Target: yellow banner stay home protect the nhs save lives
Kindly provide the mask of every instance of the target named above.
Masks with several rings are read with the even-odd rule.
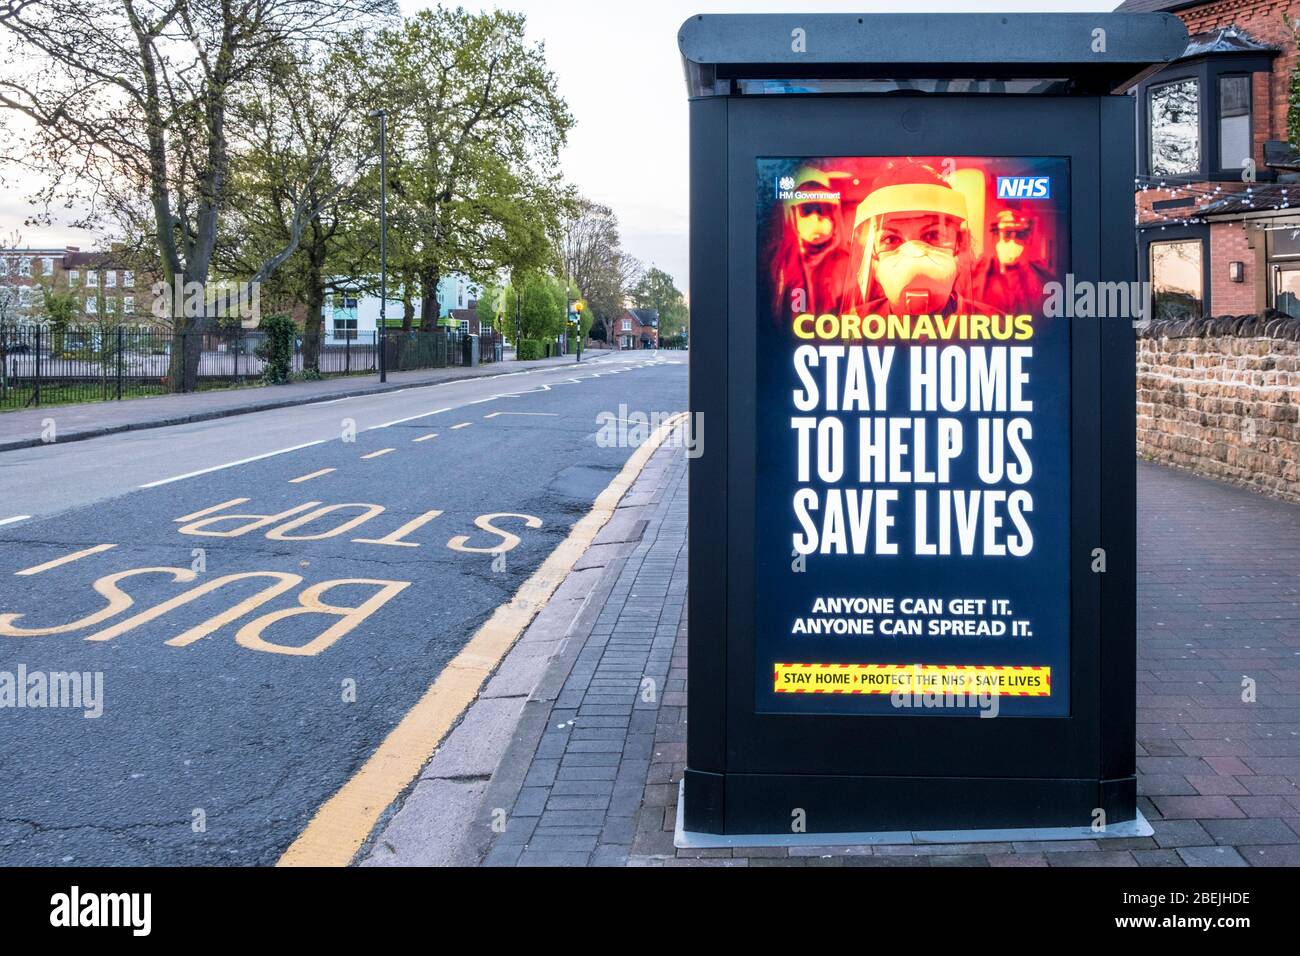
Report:
[[[774,669],[774,692],[779,693],[810,694],[920,694],[924,693],[1051,697],[1051,667],[937,665],[929,664],[832,664],[776,663]]]

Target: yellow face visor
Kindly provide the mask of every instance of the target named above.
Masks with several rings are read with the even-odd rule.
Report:
[[[966,202],[962,194],[952,188],[931,184],[921,183],[917,184],[901,184],[883,187],[872,193],[859,205],[855,216],[854,231],[873,218],[896,213],[933,213],[951,216],[964,221],[968,220]]]

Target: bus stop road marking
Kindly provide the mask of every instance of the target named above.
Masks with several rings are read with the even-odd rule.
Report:
[[[686,417],[683,412],[667,420],[631,455],[618,474],[564,539],[509,601],[499,606],[359,769],[317,812],[279,860],[277,866],[348,866],[381,816],[416,776],[465,709],[475,700],[484,683],[588,548],[654,452]]]
[[[15,572],[15,576],[29,576],[38,574],[92,555],[116,548],[117,544],[101,544],[44,563],[39,565]]]
[[[327,475],[338,470],[334,468],[326,468],[318,471],[295,478],[290,480],[290,483],[302,483]]]
[[[318,440],[294,446],[207,468],[161,480],[141,485],[139,489],[149,489],[250,463],[312,447],[325,443],[325,440]]]
[[[362,456],[362,460],[369,460],[374,459],[395,451],[395,448],[384,448],[386,449],[381,449]]]

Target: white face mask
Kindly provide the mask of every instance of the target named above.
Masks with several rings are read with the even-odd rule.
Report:
[[[898,314],[918,314],[940,310],[947,304],[956,279],[957,265],[955,254],[951,251],[919,241],[908,241],[894,251],[879,256],[877,264],[877,277],[893,311]]]
[[[998,240],[995,249],[998,260],[1003,266],[1010,266],[1017,262],[1025,252],[1025,246],[1021,243],[1008,240]]]

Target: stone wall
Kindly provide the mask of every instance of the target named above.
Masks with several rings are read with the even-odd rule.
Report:
[[[1259,316],[1222,317],[1181,322],[1156,322],[1137,333],[1137,447],[1138,455],[1300,503],[1300,321],[1272,312]]]

